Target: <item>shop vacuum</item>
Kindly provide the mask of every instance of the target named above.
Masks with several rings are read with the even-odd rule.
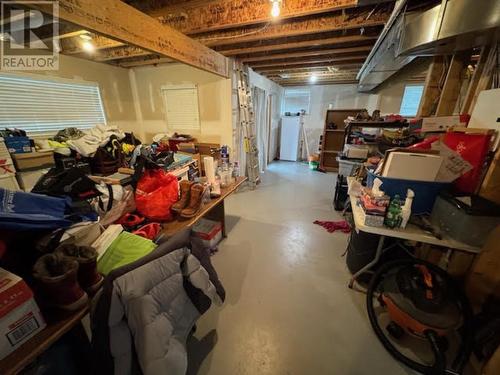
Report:
[[[472,319],[472,311],[465,296],[445,271],[430,263],[416,259],[405,259],[388,263],[378,270],[372,279],[367,292],[367,308],[370,322],[378,338],[393,357],[413,369],[424,374],[460,374],[469,358],[471,351],[471,333],[470,326]],[[404,335],[411,335],[426,342],[430,347],[434,358],[433,363],[418,362],[403,354],[403,346],[398,346],[398,341],[403,339]],[[451,357],[447,337],[451,336],[455,331],[458,335],[460,343],[455,358],[448,367],[447,358]],[[379,317],[384,313],[391,321],[382,329]]]

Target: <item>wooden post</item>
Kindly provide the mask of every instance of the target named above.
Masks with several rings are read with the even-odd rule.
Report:
[[[464,70],[466,62],[468,58],[465,54],[455,54],[452,58],[441,94],[436,111],[436,116],[443,116],[452,115],[456,106],[457,100],[459,96],[462,83],[462,74]]]
[[[421,102],[417,114],[417,118],[428,117],[432,115],[435,111],[436,105],[439,99],[440,93],[440,82],[445,73],[445,58],[442,56],[435,56],[432,63],[430,65],[428,70],[424,89]]]

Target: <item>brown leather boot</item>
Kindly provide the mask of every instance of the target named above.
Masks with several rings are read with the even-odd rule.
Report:
[[[39,258],[34,266],[33,274],[38,283],[38,291],[41,298],[41,302],[50,307],[55,307],[70,311],[74,311],[83,307],[88,302],[88,296],[82,289],[77,281],[77,275],[79,266],[76,260],[58,254],[46,254]]]
[[[89,294],[93,294],[101,287],[104,277],[97,272],[97,258],[98,254],[96,250],[89,246],[79,246],[71,244],[59,246],[55,251],[56,254],[61,254],[61,255],[77,261],[79,265],[78,272],[78,281],[81,287]]]
[[[202,204],[203,194],[205,190],[204,186],[200,184],[194,184],[191,188],[190,193],[190,197],[189,204],[186,208],[182,210],[180,216],[184,218],[192,218],[198,213],[200,209]]]
[[[189,181],[184,180],[179,183],[180,193],[180,198],[176,203],[172,205],[171,210],[172,211],[177,214],[180,214],[182,210],[186,208],[187,207],[190,200],[190,190],[194,183],[190,181]]]

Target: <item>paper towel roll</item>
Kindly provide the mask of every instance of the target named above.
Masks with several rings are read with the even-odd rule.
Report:
[[[205,174],[209,183],[211,184],[215,182],[215,171],[214,158],[210,156],[206,157],[204,157],[204,164]]]

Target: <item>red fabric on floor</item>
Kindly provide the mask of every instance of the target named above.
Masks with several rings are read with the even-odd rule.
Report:
[[[323,227],[330,233],[332,233],[338,230],[342,231],[344,233],[350,233],[351,229],[350,225],[344,220],[345,221],[321,221],[317,220],[313,223]]]

